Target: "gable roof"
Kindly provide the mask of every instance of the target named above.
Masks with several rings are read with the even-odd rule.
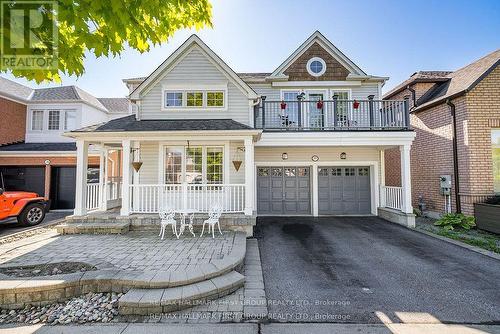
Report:
[[[97,98],[102,105],[111,113],[128,113],[129,111],[129,100],[126,98]]]
[[[270,78],[274,77],[278,78],[284,76],[284,71],[301,55],[312,45],[315,43],[317,43],[327,51],[334,58],[342,65],[352,74],[356,76],[369,76],[351,60],[337,48],[324,36],[318,31],[315,31],[312,35],[293,52],[276,70],[271,73]]]
[[[234,72],[225,62],[202,41],[197,35],[193,34],[178,48],[157,68],[144,80],[134,89],[130,95],[130,98],[135,100],[140,98],[140,94],[143,90],[147,90],[156,83],[165,71],[173,64],[180,59],[182,59],[194,45],[198,46],[202,51],[214,64],[222,72],[241,90],[247,94],[252,99],[258,98],[257,93]]]
[[[21,103],[26,103],[29,98],[33,94],[34,90],[28,87],[5,78],[0,77],[0,96],[3,96]]]
[[[428,83],[448,81],[449,79],[447,76],[453,72],[451,71],[419,71],[414,73],[407,79],[386,93],[382,98],[387,99],[403,90],[408,86],[414,83],[419,82],[428,82]]]
[[[485,77],[499,65],[500,61],[500,49],[498,49],[470,64],[455,71],[450,73],[446,76],[447,80],[439,83],[427,93],[420,102],[420,105],[415,108],[414,111],[421,110],[442,102],[447,99],[456,97],[462,94],[466,93],[472,89]]]
[[[32,102],[83,102],[103,111],[107,112],[107,109],[103,106],[99,100],[89,93],[78,87],[74,86],[62,86],[58,87],[53,87],[47,88],[35,89],[34,93],[30,100]]]

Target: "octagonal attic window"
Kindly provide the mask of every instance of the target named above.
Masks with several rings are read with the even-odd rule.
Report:
[[[313,76],[318,77],[324,74],[326,70],[326,64],[324,60],[318,57],[312,57],[308,62],[306,67],[309,74]]]

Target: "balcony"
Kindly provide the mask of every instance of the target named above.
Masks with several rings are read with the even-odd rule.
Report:
[[[254,123],[256,128],[266,131],[394,131],[409,130],[409,107],[408,100],[376,100],[372,99],[362,100],[342,100],[338,99],[328,100],[323,100],[267,101],[263,96],[261,103],[254,108]]]

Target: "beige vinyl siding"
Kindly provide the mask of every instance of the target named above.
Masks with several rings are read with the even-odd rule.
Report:
[[[273,88],[270,83],[266,83],[252,84],[251,82],[250,87],[260,96],[266,96],[266,99],[272,101],[276,101],[281,99],[280,96],[280,89],[278,88]]]
[[[250,111],[249,102],[247,96],[229,80],[229,78],[214,65],[207,57],[199,47],[196,46],[191,49],[179,63],[148,91],[141,101],[141,119],[233,119],[244,124],[250,124]],[[197,110],[182,109],[176,110],[162,110],[163,99],[162,90],[164,85],[167,89],[169,85],[176,88],[180,85],[188,87],[190,84],[207,86],[207,90],[212,85],[218,86],[222,84],[227,84],[227,110],[209,110],[211,109]]]
[[[354,87],[352,89],[352,99],[362,100],[366,100],[367,99],[369,95],[373,95],[376,100],[381,98],[382,97],[378,96],[379,92],[378,91],[378,87],[377,83],[365,83],[360,86]]]
[[[158,184],[159,182],[158,178],[159,172],[158,170],[159,166],[159,146],[158,142],[146,141],[140,143],[140,156],[143,163],[139,172],[139,184]]]

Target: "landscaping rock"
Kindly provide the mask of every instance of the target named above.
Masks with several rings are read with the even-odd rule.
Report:
[[[123,294],[110,293],[106,294],[100,293],[89,293],[85,295],[71,299],[64,303],[56,303],[41,307],[27,306],[23,309],[17,310],[0,310],[0,324],[18,322],[34,324],[41,323],[46,323],[52,325],[60,324],[96,322],[108,322],[112,321],[114,317],[118,315],[118,300]]]

